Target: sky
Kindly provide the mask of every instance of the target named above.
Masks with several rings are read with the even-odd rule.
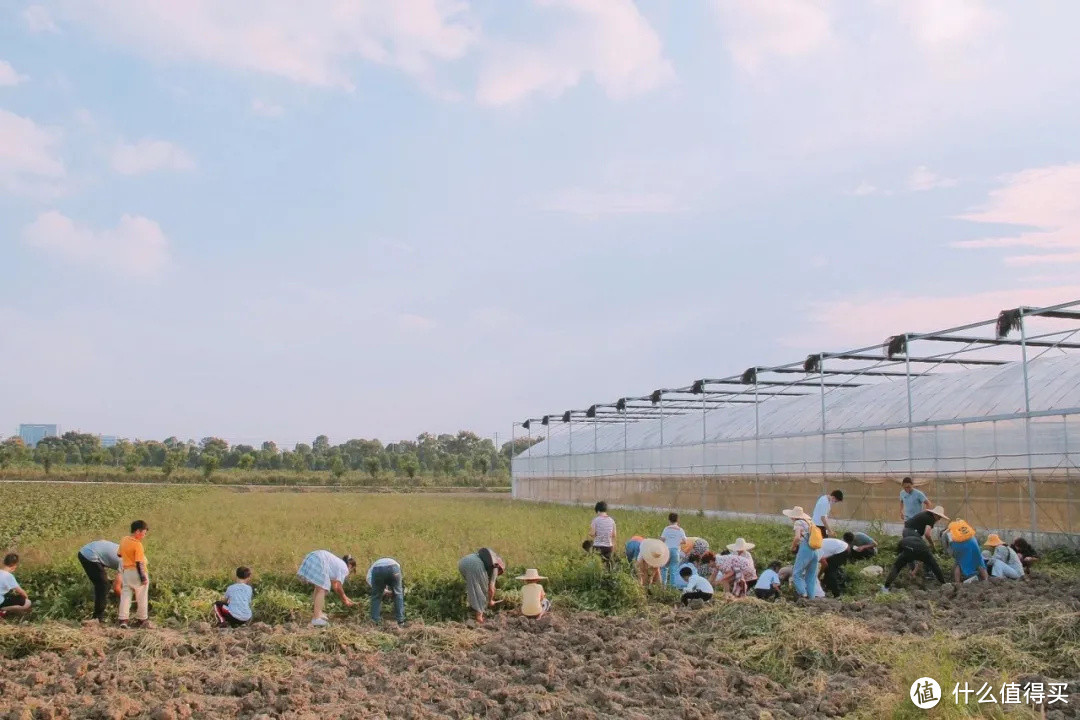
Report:
[[[513,422],[833,350],[993,316],[1006,307],[1080,300],[1080,47],[1075,42],[1080,3],[1007,3],[984,0],[640,0],[369,0],[11,1],[0,11],[0,437],[25,422],[135,438],[220,436],[235,442],[394,439],[464,429],[508,439]]]

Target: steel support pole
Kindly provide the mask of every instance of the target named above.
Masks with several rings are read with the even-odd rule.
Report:
[[[820,398],[821,426],[821,467],[823,486],[825,485],[826,477],[826,415],[825,392],[824,361],[824,353],[819,354],[819,376]]]
[[[755,437],[754,445],[755,453],[755,480],[754,484],[755,494],[755,513],[761,514],[760,489],[760,418],[759,411],[760,405],[757,378],[757,374],[755,371],[754,378],[754,395]]]
[[[907,429],[908,441],[908,452],[909,466],[908,471],[909,475],[914,475],[913,464],[913,397],[911,384],[910,349],[909,344],[910,340],[910,336],[905,333],[905,376],[907,399],[907,405],[908,425]]]
[[[568,493],[571,504],[574,498],[574,467],[573,456],[572,433],[572,414],[567,424],[568,428],[568,486],[569,488]]]
[[[1037,509],[1035,493],[1031,436],[1031,414],[1029,375],[1026,334],[1026,326],[1023,306],[1019,310],[1019,317],[1021,344],[1024,393],[1025,405],[1025,433],[1028,473],[1028,484],[1030,527],[1030,532],[1035,533],[1037,529]]]
[[[664,420],[663,397],[661,393],[659,400],[660,418],[660,462],[661,470],[664,470]]]
[[[517,494],[516,481],[514,476],[513,467],[514,452],[516,448],[516,423],[512,422],[511,433],[512,441],[509,456],[509,469],[511,481],[511,495],[512,499],[517,499]],[[499,451],[496,432],[496,440],[495,447],[496,459],[499,455]]]

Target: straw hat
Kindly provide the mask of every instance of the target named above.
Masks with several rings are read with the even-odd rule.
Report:
[[[740,537],[734,543],[726,546],[729,551],[735,553],[752,550],[756,545],[753,543],[746,542],[744,538]]]
[[[642,541],[639,550],[638,559],[643,560],[652,567],[659,568],[667,564],[670,558],[670,551],[662,540],[649,538]]]
[[[984,546],[993,548],[1005,544],[1000,538],[998,534],[992,533],[988,536]]]
[[[945,513],[943,506],[938,505],[928,511],[943,519],[948,520],[950,519]]]
[[[547,580],[546,576],[541,576],[536,568],[531,568],[526,570],[525,574],[516,578],[518,580],[526,581],[533,580]]]
[[[787,517],[793,519],[799,519],[808,521],[812,521],[812,518],[805,512],[801,506],[796,506],[792,508],[783,510],[782,514]]]

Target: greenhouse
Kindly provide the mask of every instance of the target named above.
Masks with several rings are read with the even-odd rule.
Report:
[[[752,367],[736,375],[699,379],[683,387],[657,389],[647,394],[538,416],[514,425],[529,447],[512,460],[514,497],[559,502],[588,502],[602,498],[616,505],[772,515],[797,503],[809,508],[824,489],[842,489],[846,496],[837,516],[870,521],[897,522],[899,481],[907,475],[953,517],[963,517],[979,528],[1073,534],[1080,530],[1073,485],[1080,475],[1080,301],[1044,308],[1022,307],[1003,311],[995,318],[941,331],[895,334],[878,345],[844,351],[815,353],[798,362],[772,367]]]

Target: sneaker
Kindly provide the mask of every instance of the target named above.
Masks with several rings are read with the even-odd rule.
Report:
[[[879,587],[879,592],[885,594],[890,594],[890,589],[883,585]]]
[[[400,621],[396,623],[399,628],[405,628],[406,626],[406,622],[404,621]]]
[[[122,629],[129,629],[129,625],[128,621],[124,620],[120,620],[122,621],[119,621],[119,628]]]
[[[328,626],[328,620],[325,618],[319,617],[321,618],[314,618],[311,623],[311,627],[319,627],[319,628]]]

